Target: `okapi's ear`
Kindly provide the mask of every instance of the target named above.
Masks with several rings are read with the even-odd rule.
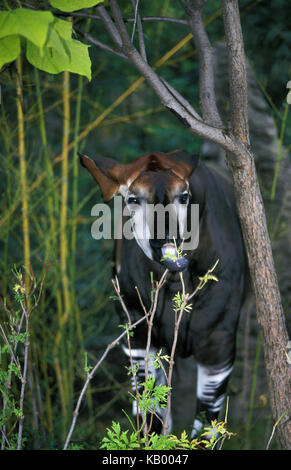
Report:
[[[104,201],[108,201],[115,196],[119,189],[120,184],[116,175],[118,169],[119,163],[111,159],[99,157],[93,159],[85,155],[78,153],[80,160],[81,165],[88,169],[88,170],[99,185],[101,190]]]
[[[174,172],[184,179],[188,180],[193,172],[196,170],[199,165],[200,161],[200,156],[195,154],[191,154],[184,150],[176,150],[166,154],[168,156],[178,164],[176,168],[172,168]]]

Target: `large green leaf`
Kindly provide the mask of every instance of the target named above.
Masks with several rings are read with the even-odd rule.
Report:
[[[63,39],[64,48],[55,47],[53,45],[57,43],[55,35],[52,35],[53,39],[52,41],[49,40],[46,46],[42,50],[29,41],[27,41],[26,56],[29,62],[36,67],[49,73],[56,74],[65,70],[85,76],[91,81],[91,63],[88,51],[88,46],[85,45],[78,41],[73,39],[65,40]]]
[[[19,36],[15,35],[10,35],[12,36],[5,37],[0,39],[0,69],[5,64],[14,61],[18,56],[20,52],[20,41]]]
[[[58,50],[52,47],[45,47],[41,49],[36,46],[28,40],[26,48],[26,56],[28,61],[34,66],[39,69],[47,72],[53,74],[57,74],[63,71],[68,69],[69,63],[68,57]]]
[[[72,27],[70,22],[62,20],[57,19],[49,26],[46,43],[44,47],[40,48],[31,42],[27,40],[26,55],[29,62],[36,67],[49,73],[56,74],[68,69],[71,61],[71,54],[67,42],[72,40],[71,35]]]
[[[14,9],[16,10],[4,11],[0,11],[0,38],[13,35],[20,35],[28,39],[37,46],[41,48],[44,46],[47,36],[49,24],[51,24],[54,20],[53,14],[49,11],[36,11],[24,8]]]
[[[64,20],[57,18],[56,17],[53,26],[54,28],[61,37],[65,39],[71,39],[72,33],[72,23],[69,21]]]
[[[91,62],[88,51],[89,46],[86,45],[76,40],[70,40],[72,41],[67,41],[66,44],[69,48],[71,59],[68,69],[71,72],[86,76],[91,81]]]
[[[54,7],[58,9],[66,12],[70,12],[94,6],[104,1],[102,0],[49,0],[50,4]]]

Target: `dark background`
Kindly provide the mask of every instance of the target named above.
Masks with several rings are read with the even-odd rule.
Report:
[[[71,307],[68,321],[62,326],[63,289],[59,264],[60,254],[60,209],[61,163],[50,165],[62,150],[63,109],[62,104],[63,76],[38,72],[48,146],[43,145],[35,72],[24,59],[23,64],[23,83],[25,123],[25,137],[29,194],[30,241],[31,261],[36,277],[40,280],[44,261],[56,262],[48,271],[41,301],[31,320],[30,378],[25,401],[25,426],[26,448],[60,448],[71,421],[72,412],[86,376],[84,369],[84,351],[88,352],[88,364],[94,365],[108,344],[121,333],[114,309],[113,290],[111,282],[113,242],[109,240],[96,241],[91,236],[91,207],[102,199],[99,190],[87,172],[75,165],[76,149],[70,152],[67,234],[68,254],[67,264]],[[260,94],[266,104],[265,111],[285,150],[283,163],[290,166],[289,152],[291,145],[290,115],[286,112],[287,83],[291,73],[291,6],[284,0],[265,1],[241,0],[240,7],[246,54]],[[78,150],[91,156],[98,155],[114,158],[125,163],[144,153],[155,151],[169,152],[177,148],[184,148],[193,153],[201,151],[202,140],[190,134],[176,118],[163,108],[150,88],[144,83],[125,99],[79,142]],[[20,178],[17,150],[17,118],[15,96],[15,68],[13,64],[1,70],[0,142],[0,208],[1,212],[0,233],[0,294],[13,307],[13,266],[23,266],[23,244]],[[272,430],[272,425],[260,346],[253,308],[250,303],[251,316],[247,315],[248,307],[243,311],[238,338],[238,357],[235,372],[229,386],[230,400],[228,414],[229,428],[238,434],[224,448],[243,449],[264,449]],[[130,426],[122,410],[130,411],[129,380],[120,348],[116,347],[101,366],[93,380],[82,406],[72,441],[86,448],[96,448],[112,420],[119,420],[126,429]],[[81,96],[80,134],[140,77],[135,69],[120,59],[91,45],[92,82],[71,74],[70,79],[70,142],[74,137],[77,98]],[[190,41],[157,70],[199,110],[198,85],[199,70],[194,45]],[[143,24],[149,62],[154,64],[190,32],[185,25],[149,22]],[[173,16],[185,19],[185,13],[176,1],[167,0],[154,2],[140,2],[141,14],[145,16]],[[193,419],[188,408],[183,411],[181,403],[186,395],[190,397],[192,412],[195,404],[194,383],[192,389],[174,391],[174,403],[177,410],[177,431],[190,425]],[[104,42],[111,43],[100,22],[74,18],[74,24]],[[222,18],[220,14],[206,27],[213,46],[220,43],[224,37]],[[210,18],[220,7],[220,1],[208,0],[204,19]],[[264,172],[259,175],[267,205],[269,200],[268,185]],[[122,0],[120,4],[126,17],[134,16],[129,1]],[[290,237],[290,228],[285,221],[278,238]],[[285,295],[284,305],[290,323],[289,300]],[[76,246],[71,242],[75,223],[77,228]],[[52,237],[51,215],[57,227]],[[56,353],[56,338],[59,331],[61,339]],[[6,323],[5,312],[0,312],[1,322]],[[57,363],[60,367],[62,380],[58,379]],[[49,212],[50,197],[53,204],[53,213]],[[288,290],[290,278],[283,278]],[[77,209],[73,211],[74,198],[77,198]],[[14,392],[16,397],[19,384],[15,383]],[[41,183],[37,184],[39,176],[43,176]],[[180,387],[178,375],[175,380]],[[60,390],[61,381],[65,390]]]

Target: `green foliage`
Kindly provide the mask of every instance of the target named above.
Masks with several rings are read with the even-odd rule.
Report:
[[[181,309],[185,300],[185,296],[179,292],[177,292],[173,298],[174,306],[174,310],[177,311]],[[189,304],[184,306],[184,311],[189,312],[192,310],[192,304]]]
[[[121,431],[120,424],[113,421],[111,429],[107,428],[107,433],[108,437],[104,437],[102,441],[101,449],[112,450],[131,450],[139,448],[139,443],[137,442],[138,436],[137,430],[128,435],[128,430],[124,431]]]
[[[219,262],[219,260],[217,260],[213,267],[203,276],[198,278],[202,282],[200,288],[199,286],[199,290],[203,289],[203,288],[205,285],[209,280],[214,280],[212,281],[218,282],[218,278],[214,275],[212,273],[216,267]]]
[[[213,450],[221,440],[220,449],[224,441],[235,435],[227,430],[226,424],[227,424],[226,418],[222,421],[214,420],[201,431],[198,436],[190,440],[185,430],[183,431],[180,438],[173,434],[157,434],[154,432],[150,432],[150,428],[145,427],[146,416],[155,414],[157,407],[163,408],[167,406],[168,398],[170,387],[164,386],[160,384],[156,385],[154,376],[149,376],[145,382],[140,384],[143,388],[142,392],[138,391],[136,397],[130,394],[138,403],[143,416],[143,422],[140,429],[136,429],[128,415],[125,413],[133,429],[131,433],[127,430],[123,431],[119,422],[112,421],[112,427],[107,429],[107,436],[103,437],[99,448],[109,450],[131,450],[135,449],[142,450],[165,450],[182,449],[195,450],[201,448]],[[161,350],[156,359],[156,365],[160,366],[161,357]],[[163,358],[168,360],[167,356]],[[142,436],[141,431],[144,431]]]
[[[204,431],[201,435],[202,439],[197,437],[193,439],[189,438],[187,432],[183,431],[179,437],[173,434],[164,435],[160,435],[153,432],[139,439],[138,432],[134,431],[130,435],[128,430],[122,431],[121,428],[120,423],[113,421],[111,428],[107,428],[107,436],[103,437],[100,447],[101,449],[110,450],[195,450],[202,449],[211,450],[215,449],[219,442],[223,440],[228,439],[235,435],[227,430],[226,426],[226,422],[214,420]]]
[[[54,7],[65,12],[71,12],[85,8],[88,8],[94,6],[104,1],[102,0],[49,0],[50,4]]]
[[[0,38],[2,38],[13,35],[13,36],[17,35],[29,40],[41,49],[44,47],[47,37],[49,27],[54,21],[54,17],[52,13],[48,11],[37,11],[25,8],[18,8],[13,10],[0,12]]]
[[[138,394],[138,399],[140,408],[145,414],[150,413],[154,413],[158,407],[165,408],[167,404],[167,397],[170,387],[161,384],[155,385],[155,376],[149,376],[147,380],[141,384],[143,388],[142,392]]]
[[[72,38],[72,24],[68,21],[62,20],[53,16],[52,12],[48,11],[38,11],[25,8],[20,8],[8,11],[0,11],[0,67],[16,59],[20,53],[20,49],[21,39],[26,41],[25,51],[27,60],[34,66],[39,69],[52,74],[57,74],[66,70],[86,77],[91,81],[91,62],[88,51],[88,46]]]
[[[162,361],[164,361],[169,362],[170,358],[170,356],[166,355],[162,355],[162,349],[161,349],[155,354],[157,355],[150,355],[153,361],[153,365],[155,369],[158,369],[162,367]]]
[[[20,39],[18,35],[10,35],[12,36],[7,36],[0,39],[0,69],[5,64],[13,61],[19,56],[20,52]]]

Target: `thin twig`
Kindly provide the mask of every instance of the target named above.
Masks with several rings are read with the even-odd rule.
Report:
[[[130,341],[129,332],[129,327],[132,325],[130,315],[121,295],[120,290],[118,278],[119,277],[115,276],[115,280],[112,280],[113,285],[116,293],[123,309],[127,317],[128,321],[128,325],[126,325],[126,333],[129,355],[131,371],[132,377],[133,377],[134,385],[136,392],[136,398],[137,414],[136,419],[137,425],[138,441],[140,444],[140,435],[139,412],[139,402],[138,385],[136,376],[136,372],[134,368],[131,345]]]
[[[174,365],[174,358],[177,344],[179,328],[181,322],[185,307],[188,301],[188,297],[185,294],[185,286],[182,272],[180,274],[180,278],[182,286],[182,298],[183,300],[179,312],[178,317],[176,316],[178,312],[176,309],[175,311],[175,315],[174,336],[172,346],[169,363],[169,368],[167,382],[167,386],[170,387],[167,398],[167,408],[166,415],[163,427],[163,434],[167,434],[169,420],[171,408],[171,395],[172,397],[171,391],[172,377]]]
[[[20,395],[19,410],[21,414],[19,420],[18,434],[17,445],[17,450],[21,450],[22,446],[22,438],[24,418],[23,410],[24,408],[24,400],[27,377],[28,363],[29,344],[30,346],[29,337],[29,314],[25,309],[25,331],[26,335],[24,349],[24,359],[22,375],[21,382],[21,388]]]
[[[168,269],[166,269],[163,274],[159,282],[156,287],[155,293],[150,310],[148,314],[149,319],[148,324],[148,331],[146,348],[145,355],[145,380],[149,379],[148,378],[149,364],[149,354],[151,343],[151,338],[153,322],[154,316],[156,312],[159,293],[161,288],[165,284],[168,273]]]
[[[274,425],[272,431],[271,435],[268,441],[266,448],[266,450],[268,450],[270,446],[272,440],[277,427],[282,419],[290,410],[286,410],[278,419]]]
[[[87,374],[87,377],[78,399],[73,415],[73,418],[70,429],[67,436],[64,446],[63,450],[67,449],[71,439],[72,434],[74,430],[79,412],[80,406],[87,388],[95,373],[107,356],[110,350],[114,348],[127,333],[126,329],[125,331],[118,336],[113,342],[108,345],[103,354],[90,373]],[[129,331],[130,331],[145,320],[147,317],[143,316],[129,327]]]
[[[145,17],[140,17],[141,21],[144,22],[164,22],[178,24],[188,27],[189,25],[187,20],[184,20],[179,18],[159,16],[149,16]],[[67,13],[63,12],[54,12],[54,15],[57,16],[83,18],[98,20],[102,20],[101,16],[96,15],[82,12],[71,12]],[[126,18],[124,19],[125,23],[133,23],[135,22],[135,18]],[[75,30],[75,25],[74,28]]]
[[[134,19],[132,33],[131,38],[131,42],[133,43],[135,31],[137,22],[138,12],[138,8],[139,0],[131,0],[132,6],[133,4],[134,12]]]
[[[180,24],[184,26],[188,26],[188,21],[182,19],[170,17],[152,16],[148,16],[150,17],[142,17],[140,18],[142,22],[166,22],[171,23]],[[128,18],[123,20],[126,22],[134,22],[134,18]]]
[[[182,303],[179,310],[175,310],[175,316],[174,335],[171,352],[169,363],[169,370],[167,380],[167,384],[170,389],[168,393],[167,400],[167,407],[166,416],[163,427],[163,433],[167,435],[168,424],[170,415],[171,405],[171,389],[172,377],[174,365],[174,358],[177,344],[179,328],[185,309],[190,299],[192,299],[197,293],[205,284],[207,281],[207,276],[212,273],[216,266],[218,262],[218,260],[213,267],[207,271],[206,276],[201,277],[199,282],[192,294],[185,293],[185,285],[182,272],[180,273],[180,277],[182,288]]]
[[[94,45],[123,59],[128,60],[126,56],[123,53],[116,50],[104,43],[95,38],[91,35],[83,31],[76,27],[74,27],[75,31],[80,34],[89,42]]]
[[[138,10],[139,4],[139,0],[131,0],[133,7],[135,10],[135,18],[132,34],[132,41],[133,43],[135,25],[137,24],[138,32],[139,43],[140,53],[143,59],[147,62],[146,48],[144,39],[142,23],[140,15]]]
[[[199,61],[199,95],[204,121],[216,127],[223,127],[216,103],[214,80],[213,59],[214,59],[212,47],[208,38],[204,24],[203,17],[203,11],[205,3],[205,0],[187,0],[186,5],[183,5],[188,16],[189,25],[192,32],[194,42],[198,53]]]

